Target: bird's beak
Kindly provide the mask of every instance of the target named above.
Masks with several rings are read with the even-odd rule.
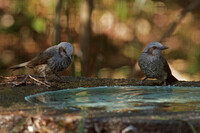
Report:
[[[163,46],[158,49],[164,50],[169,48],[167,46]]]

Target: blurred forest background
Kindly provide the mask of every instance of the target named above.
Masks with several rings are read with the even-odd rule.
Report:
[[[200,80],[200,11],[199,0],[110,0],[0,0],[0,72],[2,76],[9,76],[13,74],[7,70],[9,67],[29,60],[48,47],[57,44],[62,41],[66,41],[72,43],[74,47],[74,53],[73,62],[70,67],[62,75],[111,78],[132,78],[141,79],[143,75],[138,67],[137,62],[139,55],[147,44],[152,41],[161,41],[164,45],[170,47],[164,53],[169,63],[174,75],[181,80]],[[13,73],[15,74],[26,74],[28,70],[24,69]]]

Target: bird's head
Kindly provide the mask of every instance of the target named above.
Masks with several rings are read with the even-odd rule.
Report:
[[[162,50],[168,49],[168,47],[162,45],[161,43],[157,42],[152,42],[148,44],[148,45],[144,50],[144,52],[149,54],[152,55],[161,55]]]
[[[71,44],[67,42],[62,42],[57,45],[58,49],[58,52],[60,56],[64,57],[68,57],[72,60],[73,47],[72,44]]]

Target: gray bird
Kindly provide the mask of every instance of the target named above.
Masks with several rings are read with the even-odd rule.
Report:
[[[141,54],[138,62],[139,66],[146,77],[141,81],[141,85],[147,78],[155,78],[163,82],[163,86],[164,85],[172,84],[178,81],[172,74],[169,66],[166,60],[162,55],[162,50],[168,49],[168,47],[162,45],[161,43],[157,42],[151,42],[144,50]]]
[[[70,43],[66,42],[62,42],[57,45],[52,46],[48,48],[42,52],[34,58],[32,60],[22,63],[18,65],[13,66],[8,69],[15,70],[26,67],[36,70],[37,72],[45,77],[45,82],[46,80],[46,76],[51,74],[55,74],[56,76],[60,78],[58,75],[58,73],[64,70],[69,66],[72,61],[73,46]]]

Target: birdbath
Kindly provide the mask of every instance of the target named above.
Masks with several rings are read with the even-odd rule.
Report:
[[[49,91],[28,96],[25,97],[25,100],[31,103],[54,108],[59,109],[64,109],[70,111],[80,111],[85,109],[89,112],[94,110],[98,112],[120,112],[148,111],[171,112],[179,112],[196,111],[200,111],[200,87],[186,87],[164,86],[106,86],[101,87],[80,88],[72,89],[67,89],[55,91]]]
[[[70,82],[71,83],[61,83],[53,82],[54,84],[50,87],[34,85],[32,82],[28,82],[26,86],[13,87],[6,82],[0,88],[0,93],[2,113],[0,114],[1,118],[1,122],[0,127],[11,132],[8,127],[14,126],[13,122],[20,124],[19,117],[22,122],[26,122],[20,127],[30,127],[30,123],[26,123],[27,121],[32,122],[32,124],[38,123],[39,121],[51,124],[45,126],[56,125],[62,130],[69,131],[67,130],[90,132],[98,132],[102,131],[109,132],[124,132],[128,130],[143,132],[190,132],[195,129],[197,133],[200,132],[199,126],[200,116],[199,110],[200,106],[199,98],[200,94],[200,81],[179,81],[173,86],[158,86],[160,82],[148,80],[144,82],[143,86],[139,86],[140,80],[130,79],[107,79],[93,78],[71,77],[61,77]],[[12,117],[12,121],[3,121],[8,118]]]

